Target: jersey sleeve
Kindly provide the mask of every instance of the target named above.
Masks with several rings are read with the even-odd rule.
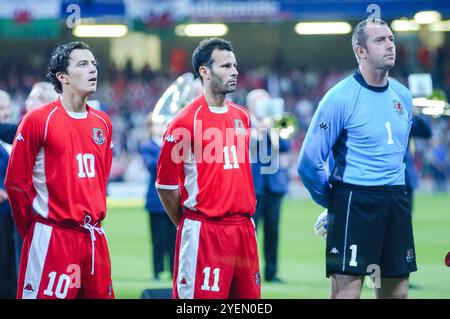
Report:
[[[30,112],[24,118],[20,124],[14,141],[5,180],[5,185],[17,228],[21,236],[24,237],[32,221],[32,202],[36,193],[32,181],[32,173],[35,160],[44,140],[44,125],[35,112]]]
[[[432,130],[428,120],[425,116],[426,115],[419,114],[421,115],[413,116],[412,120],[412,124],[411,128],[410,135],[414,137],[418,137],[427,139],[431,137],[432,135]]]
[[[105,171],[106,176],[105,181],[106,185],[108,182],[108,180],[110,173],[112,165],[113,156],[114,150],[114,145],[112,139],[113,134],[113,130],[111,122],[108,116],[107,125],[109,131],[109,135],[107,140],[108,142],[108,147],[106,152]]]
[[[407,104],[408,108],[409,122],[410,123],[409,126],[408,134],[410,133],[413,119],[413,97],[410,91],[408,89],[407,94]]]
[[[179,188],[180,178],[183,168],[183,164],[191,154],[192,137],[191,132],[183,123],[182,119],[176,117],[171,123],[165,133],[163,138],[163,142],[159,159],[158,161],[157,170],[156,188],[174,190]]]
[[[328,195],[330,187],[328,181],[328,175],[326,161],[329,156],[333,146],[343,130],[345,122],[345,116],[344,112],[345,102],[343,98],[336,92],[329,92],[321,101],[315,113],[306,135],[300,152],[297,169],[305,186],[310,193],[314,201],[320,205],[328,208]]]

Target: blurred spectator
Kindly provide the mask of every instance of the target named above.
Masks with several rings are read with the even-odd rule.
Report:
[[[33,85],[32,89],[27,98],[25,102],[25,111],[27,112],[37,107],[50,102],[56,100],[58,96],[57,92],[54,89],[52,84],[48,82],[38,82]],[[18,124],[8,123],[1,121],[0,124],[0,140],[1,140],[9,144],[13,144],[14,137],[18,127]]]
[[[431,54],[429,50],[426,46],[422,45],[419,49],[417,53],[417,58],[420,66],[422,67],[422,71],[425,72],[429,72],[431,65]]]
[[[35,108],[55,100],[58,98],[58,94],[51,83],[47,82],[38,82],[33,85],[30,93],[25,101],[25,111],[28,112]],[[8,144],[12,144],[17,130],[18,124],[6,123],[10,116],[10,108],[0,102],[0,139]],[[23,242],[14,224],[13,225],[13,238],[14,256],[15,276],[16,282],[19,269],[20,258]],[[7,150],[9,159],[10,146],[3,145],[2,148]],[[4,180],[4,176],[3,174],[2,180]],[[0,152],[3,153],[1,149]]]
[[[414,160],[414,153],[415,147],[410,146],[414,144],[414,138],[418,137],[419,138],[429,139],[432,135],[432,131],[427,119],[424,115],[417,113],[420,111],[414,106],[414,111],[408,146],[407,150],[404,157],[405,169],[405,182],[406,190],[408,195],[410,212],[413,213],[413,208],[414,192],[418,185],[418,178]]]
[[[15,298],[17,289],[17,272],[18,266],[16,266],[14,237],[15,227],[5,188],[4,182],[9,158],[9,154],[3,143],[0,143],[0,298],[6,298],[11,299]],[[10,112],[10,98],[8,93],[0,89],[0,122],[2,123],[8,120]]]
[[[400,74],[405,77],[407,74],[408,54],[407,49],[405,45],[399,45],[398,47],[397,45],[396,60],[396,67],[399,71]]]
[[[153,275],[155,280],[160,280],[160,273],[164,271],[165,257],[169,257],[170,271],[173,276],[175,246],[176,232],[176,228],[165,211],[161,203],[155,187],[156,180],[157,166],[162,144],[162,139],[165,128],[164,124],[152,123],[152,112],[147,115],[147,126],[149,133],[149,140],[144,143],[139,149],[146,167],[150,173],[150,177],[148,189],[146,196],[146,202],[145,207],[149,214],[152,250],[153,254]]]
[[[171,49],[170,58],[170,68],[171,72],[175,75],[179,75],[183,73],[187,72],[188,62],[188,53],[182,48],[178,47]]]
[[[33,85],[32,89],[27,98],[25,102],[25,108],[26,112],[27,112],[35,108],[48,103],[57,99],[59,95],[55,90],[52,84],[48,82],[38,82]]]
[[[253,126],[251,147],[252,169],[253,180],[257,201],[256,211],[253,217],[256,227],[259,220],[263,218],[264,226],[264,242],[265,280],[269,282],[282,282],[277,273],[278,269],[278,252],[279,230],[280,215],[283,196],[288,192],[289,182],[287,168],[282,160],[283,153],[287,153],[290,149],[291,139],[285,139],[275,136],[278,140],[274,143],[271,131],[274,124],[273,119],[272,108],[276,107],[275,101],[271,98],[267,91],[260,89],[249,91],[247,98],[247,105],[251,113]],[[267,117],[260,110],[264,108],[269,110]]]
[[[430,151],[430,158],[429,158],[432,174],[434,185],[433,183],[433,188],[434,192],[447,192],[447,180],[446,176],[447,170],[447,149],[438,137],[432,139],[432,148]]]

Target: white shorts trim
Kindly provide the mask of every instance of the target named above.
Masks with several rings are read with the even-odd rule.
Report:
[[[185,218],[182,228],[181,240],[179,250],[178,272],[177,277],[177,285],[178,297],[181,299],[193,299],[194,297],[198,252],[201,223],[200,221],[193,220]]]
[[[39,291],[43,270],[49,246],[52,233],[52,226],[47,225],[36,222],[34,227],[32,240],[30,248],[24,281],[24,287],[18,287],[18,289],[22,289],[22,299],[36,299]]]

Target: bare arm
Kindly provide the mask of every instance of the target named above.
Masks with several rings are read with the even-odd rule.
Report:
[[[157,191],[162,204],[168,215],[174,224],[178,226],[181,216],[181,210],[180,199],[181,201],[180,193],[178,189],[174,190],[170,190],[157,188]]]

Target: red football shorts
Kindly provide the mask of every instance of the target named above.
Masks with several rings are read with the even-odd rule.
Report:
[[[242,216],[227,217],[219,220],[207,220],[191,213],[184,213],[181,218],[177,233],[174,271],[173,294],[173,299],[184,299],[188,298],[205,299],[259,299],[261,294],[261,282],[255,228],[251,218]]]
[[[110,258],[105,235],[95,231],[94,256],[92,254],[92,239],[89,231],[81,228],[70,228],[52,223],[35,221],[28,231],[25,237],[21,256],[18,284],[17,299],[72,299],[77,298],[114,299],[114,292],[112,287]]]

